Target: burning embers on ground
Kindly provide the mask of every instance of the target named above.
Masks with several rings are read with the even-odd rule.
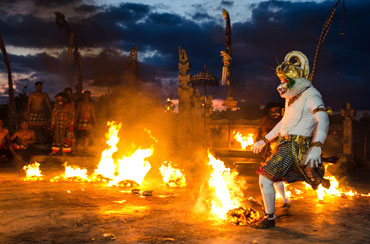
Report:
[[[64,164],[65,170],[63,174],[54,177],[49,181],[54,182],[62,181],[85,182],[98,182],[106,184],[106,186],[113,186],[132,187],[141,185],[145,177],[151,168],[149,160],[154,151],[154,146],[147,148],[138,148],[133,152],[127,154],[116,160],[113,156],[118,150],[117,145],[119,142],[118,134],[123,124],[114,122],[108,122],[109,129],[106,135],[106,139],[107,148],[102,152],[100,161],[97,167],[91,175],[87,175],[87,169],[82,169],[77,166],[73,165]],[[185,176],[179,169],[174,168],[168,163],[165,161],[160,169],[163,176],[163,181],[170,187],[182,187],[186,185]],[[43,178],[37,162],[36,163],[25,166],[26,176],[25,180],[31,181],[40,180]],[[145,130],[153,141],[157,142],[157,139],[151,134],[150,130],[145,129]]]
[[[167,159],[157,168],[152,166],[152,156],[155,150],[155,145],[145,148],[138,147],[130,152],[123,153],[119,151],[117,146],[120,140],[118,135],[122,126],[121,123],[109,122],[108,124],[109,128],[106,134],[106,148],[101,154],[100,160],[93,173],[89,175],[87,169],[80,168],[75,165],[64,164],[65,171],[60,175],[50,178],[49,182],[57,182],[62,181],[92,183],[102,184],[108,187],[112,186],[133,188],[140,187],[143,183],[147,174],[151,170],[156,170],[162,177],[162,181],[169,187],[186,187],[186,181],[184,172],[177,165]],[[208,153],[208,161],[209,173],[206,177],[207,181],[202,187],[201,191],[206,192],[206,199],[202,201],[208,211],[216,218],[222,220],[239,225],[248,225],[257,221],[260,219],[261,214],[253,209],[249,208],[247,202],[249,198],[245,196],[243,185],[238,178],[238,172],[226,167],[223,161],[217,159],[210,153]],[[325,189],[320,186],[316,193],[307,186],[303,185],[299,189],[289,185],[287,187],[286,196],[291,200],[302,198],[307,194],[315,193],[320,201],[328,197],[345,196],[351,196],[370,197],[370,194],[359,194],[355,191],[351,189],[340,188],[338,182],[334,176],[328,176],[332,186],[328,189]],[[25,181],[39,181],[47,178],[41,172],[39,163],[35,162],[24,167],[26,174]],[[152,134],[149,130],[145,129],[150,139],[154,144],[159,142]],[[123,156],[118,157],[114,157],[116,153]],[[139,189],[132,189],[132,193]],[[245,140],[253,140],[253,136],[249,135],[252,139]],[[250,141],[247,145],[254,142]]]
[[[317,200],[321,201],[335,197],[370,197],[370,193],[364,194],[359,193],[351,188],[345,186],[341,186],[335,176],[330,175],[324,178],[328,179],[330,182],[330,186],[327,190],[321,184],[315,192],[310,185],[304,182],[291,185],[284,183],[286,191],[285,193],[288,200],[294,200],[303,198],[308,195],[316,195]],[[277,192],[277,199],[282,199],[282,198]],[[329,165],[328,164],[324,166],[327,169]],[[329,172],[326,170],[326,175]]]

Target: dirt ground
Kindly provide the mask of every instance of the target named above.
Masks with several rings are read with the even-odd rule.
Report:
[[[169,189],[162,185],[150,185],[141,190],[153,190],[153,196],[146,197],[134,194],[128,189],[114,187],[108,188],[99,184],[64,182],[51,183],[46,180],[38,182],[27,182],[23,181],[24,174],[8,168],[0,168],[0,243],[187,243],[252,243],[256,244],[281,243],[336,243],[344,244],[357,243],[361,244],[370,243],[370,197],[334,197],[320,202],[311,194],[301,199],[293,200],[288,212],[278,211],[277,227],[266,230],[257,230],[244,226],[239,226],[217,221],[206,212],[202,213],[193,210],[197,197],[195,189]],[[248,193],[260,199],[257,181],[257,177],[254,173],[249,175],[244,175],[249,185]],[[361,184],[355,189],[360,192],[370,192],[370,184]]]

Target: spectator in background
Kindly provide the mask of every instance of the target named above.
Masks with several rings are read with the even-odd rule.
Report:
[[[90,91],[85,91],[83,95],[83,100],[78,103],[77,108],[76,114],[77,128],[77,133],[78,139],[82,142],[83,146],[83,152],[88,152],[89,142],[91,138],[90,137],[91,130],[92,130],[94,125],[96,125],[96,120],[94,103],[90,100],[91,95]]]
[[[15,156],[18,156],[25,161],[27,164],[31,158],[31,154],[32,146],[36,141],[36,138],[35,133],[33,130],[29,129],[29,125],[26,121],[22,121],[20,124],[20,128],[16,133],[15,132],[9,140],[13,142],[16,139],[16,143],[15,141],[10,148],[12,152],[13,152]]]
[[[29,125],[35,130],[37,141],[37,143],[44,144],[46,143],[47,133],[48,116],[51,111],[51,107],[50,100],[47,93],[42,92],[42,88],[43,84],[42,82],[36,82],[35,87],[36,91],[31,93],[28,98],[27,105],[27,114]],[[47,113],[44,112],[46,107]]]
[[[63,155],[67,153],[71,152],[71,147],[73,138],[74,116],[74,107],[70,103],[66,103],[66,98],[64,93],[60,92],[55,97],[56,101],[53,110],[51,120],[51,125],[50,129],[52,130],[53,138],[52,153],[51,151],[50,155],[54,155],[61,151],[62,151]]]
[[[83,98],[82,89],[80,82],[79,84],[78,82],[75,87],[76,91],[77,92],[73,93],[73,99],[77,105]]]
[[[74,108],[76,105],[76,101],[71,88],[65,88],[64,90],[64,94],[65,94],[67,101],[66,99],[66,103],[70,103]]]
[[[9,162],[12,158],[11,153],[9,150],[8,144],[9,140],[9,132],[7,129],[3,128],[3,122],[4,121],[0,120],[0,158],[2,158],[6,157],[6,158]]]

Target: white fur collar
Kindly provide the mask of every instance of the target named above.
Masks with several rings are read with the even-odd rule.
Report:
[[[279,133],[283,136],[287,135],[297,124],[301,120],[305,103],[308,98],[314,95],[319,95],[321,98],[321,94],[309,83],[309,86],[306,85],[308,80],[304,78],[299,79],[295,79],[296,83],[292,88],[292,93],[290,94],[296,93],[296,97],[301,91],[301,94],[294,102],[289,105],[289,101],[290,99],[286,99],[285,104],[285,112],[282,121],[282,125]]]

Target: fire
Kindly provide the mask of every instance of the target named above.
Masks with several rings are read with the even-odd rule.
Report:
[[[141,185],[146,175],[151,167],[150,163],[144,159],[150,157],[153,153],[153,149],[138,149],[129,157],[124,157],[118,160],[118,175],[113,177],[113,179],[109,182],[108,186],[116,185],[117,187],[120,182],[127,181],[131,181]]]
[[[24,181],[36,181],[43,180],[42,176],[41,171],[39,168],[40,164],[37,162],[32,163],[34,164],[29,164],[23,167],[23,169],[26,173],[26,177],[25,177]]]
[[[180,169],[174,168],[171,165],[171,161],[167,162],[166,160],[161,167],[159,169],[165,183],[170,187],[185,187],[186,185],[185,175],[182,173]]]
[[[63,178],[64,180],[77,182],[90,181],[90,180],[87,175],[87,169],[81,169],[77,166],[71,165],[73,166],[69,166],[67,165],[68,163],[66,161],[64,165],[65,169],[64,175],[58,176],[55,177],[50,180],[50,182],[56,182]]]
[[[130,155],[114,161],[113,154],[118,151],[117,146],[119,140],[118,133],[121,128],[121,123],[117,124],[114,120],[113,122],[108,122],[109,129],[106,136],[108,147],[102,153],[100,162],[97,169],[95,169],[92,179],[94,182],[99,181],[108,182],[108,186],[117,186],[122,185],[126,187],[131,187],[138,184],[141,185],[151,166],[149,162],[144,160],[152,155],[154,150],[152,148],[148,149],[138,149]],[[153,140],[156,139],[151,134],[149,130],[144,130],[150,135]]]
[[[212,167],[213,171],[209,180],[209,185],[214,188],[215,200],[212,200],[212,212],[217,215],[220,219],[226,220],[228,211],[237,208],[241,207],[241,203],[239,200],[238,196],[235,197],[236,194],[240,197],[244,196],[241,190],[235,183],[235,179],[238,174],[236,171],[231,172],[230,168],[226,168],[223,161],[216,159],[212,154],[208,153],[209,163]]]
[[[212,213],[221,219],[237,225],[248,225],[257,221],[261,218],[259,212],[254,210],[250,208],[247,209],[243,204],[245,199],[244,195],[240,186],[238,183],[237,178],[238,173],[235,171],[231,171],[230,168],[226,168],[223,161],[216,159],[213,155],[208,152],[209,164],[212,167],[213,171],[208,182],[209,186],[210,186],[214,193],[214,198],[212,201]]]
[[[109,129],[107,133],[106,132],[106,136],[108,147],[102,153],[100,161],[98,167],[95,171],[93,176],[95,181],[102,177],[101,176],[104,178],[113,179],[115,176],[116,165],[112,156],[114,154],[113,153],[117,152],[117,144],[119,141],[118,133],[122,125],[121,123],[118,124],[114,121],[113,121],[106,123],[109,127]]]
[[[366,194],[360,193],[348,187],[341,187],[338,181],[335,177],[331,175],[325,178],[326,179],[330,181],[330,185],[329,189],[324,188],[321,184],[315,192],[316,195],[318,200],[321,201],[329,197],[337,197],[341,196],[354,197],[370,197],[370,193]],[[305,182],[302,183],[307,191],[305,193],[303,190],[299,190],[295,188],[293,188],[295,192],[294,196],[292,196],[293,199],[293,197],[297,199],[299,197],[295,196],[301,194],[306,193],[309,191],[313,191],[311,186]],[[327,168],[327,165],[324,166]]]
[[[240,143],[243,150],[244,150],[248,147],[254,144],[254,140],[253,138],[254,134],[253,133],[249,133],[248,136],[245,136],[243,135],[239,132],[233,131],[234,137],[234,139]]]
[[[158,141],[158,139],[154,137],[149,129],[145,128],[144,129],[144,130],[149,136],[153,141],[157,143]]]

